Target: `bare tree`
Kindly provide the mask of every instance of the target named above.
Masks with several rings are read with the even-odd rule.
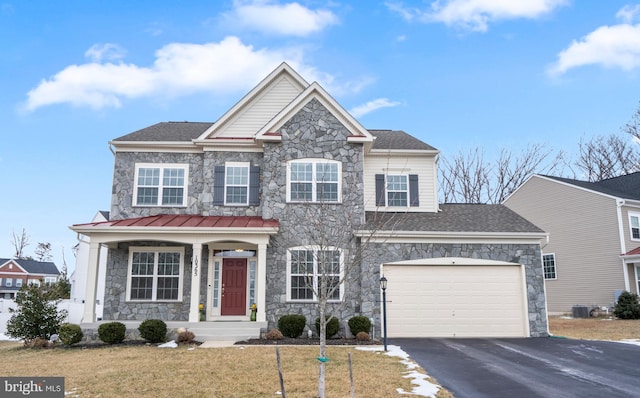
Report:
[[[21,232],[17,235],[15,231],[12,231],[12,236],[11,243],[15,250],[14,255],[14,259],[27,259],[24,254],[24,250],[30,243],[30,238],[24,227]]]
[[[442,158],[440,166],[440,189],[442,201],[446,203],[500,203],[524,182],[532,173],[550,173],[558,169],[563,163],[564,153],[560,152],[555,153],[542,144],[530,144],[518,154],[503,148],[498,158],[492,162],[485,160],[483,151],[479,148],[465,152],[461,151],[450,159]]]
[[[36,249],[34,251],[35,255],[35,259],[38,261],[51,261],[52,257],[51,253],[52,247],[51,243],[46,242],[39,242],[37,245]]]
[[[578,158],[573,162],[577,169],[580,170],[581,177],[591,182],[594,182],[635,172],[640,170],[640,154],[638,153],[637,144],[630,139],[626,139],[616,134],[612,134],[608,136],[597,136],[588,141],[581,139],[579,146],[579,153]],[[638,132],[637,127],[632,127],[628,124],[629,133],[635,137]]]
[[[622,127],[622,131],[631,135],[637,140],[635,141],[640,141],[640,105],[633,114],[630,121],[625,124],[626,125]]]

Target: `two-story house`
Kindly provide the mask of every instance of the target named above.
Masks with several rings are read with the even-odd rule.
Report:
[[[20,259],[4,259],[0,258],[0,298],[13,299],[22,286],[32,284],[40,285],[42,283],[48,283],[52,284],[57,282],[60,273],[53,262],[44,262],[32,260]]]
[[[596,182],[591,182],[545,175],[535,175],[530,178],[505,200],[504,204],[525,217],[549,233],[549,244],[543,247],[544,272],[549,313],[556,315],[572,312],[573,306],[612,307],[618,294],[624,290],[637,293],[640,285],[640,172]]]
[[[402,131],[366,129],[317,83],[308,83],[284,62],[214,123],[168,122],[156,124],[110,141],[116,159],[109,220],[72,225],[72,229],[89,238],[84,323],[89,326],[96,320],[95,303],[101,251],[107,249],[103,321],[118,320],[133,325],[149,318],[165,319],[170,327],[187,326],[198,335],[224,338],[257,337],[261,331],[275,327],[280,316],[293,313],[305,314],[310,326],[318,315],[318,294],[327,286],[328,312],[344,322],[356,314],[372,318],[377,332],[381,323],[381,277],[388,279],[388,336],[546,336],[547,325],[540,245],[546,238],[545,232],[502,205],[439,205],[437,199],[437,149]],[[250,322],[252,304],[257,306],[256,322]],[[225,327],[236,328],[236,336],[220,332]]]

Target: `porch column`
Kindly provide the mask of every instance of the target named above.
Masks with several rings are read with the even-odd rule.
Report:
[[[96,313],[95,309],[97,292],[99,260],[100,254],[100,243],[93,241],[89,241],[89,255],[87,267],[87,278],[85,288],[84,307],[84,311],[82,319],[82,323],[92,323],[96,321]]]
[[[202,244],[198,243],[194,243],[192,246],[193,250],[191,265],[192,265],[191,282],[191,295],[189,315],[189,322],[199,322],[200,286],[200,275],[202,271],[202,263],[201,259],[202,249]]]
[[[256,281],[257,316],[256,321],[261,322],[266,322],[266,311],[265,307],[266,303],[266,289],[267,277],[266,266],[267,244],[258,244],[258,259]]]

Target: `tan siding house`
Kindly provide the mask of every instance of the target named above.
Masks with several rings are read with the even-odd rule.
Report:
[[[638,272],[635,261],[640,265],[640,255],[626,254],[640,246],[640,228],[636,239],[632,238],[629,214],[636,212],[640,218],[640,203],[635,198],[640,192],[634,189],[631,183],[640,178],[638,173],[595,183],[540,175],[533,176],[504,201],[504,205],[515,211],[549,234],[549,242],[543,249],[543,261],[548,310],[550,314],[570,313],[574,305],[611,307],[620,291],[625,290],[638,292]]]

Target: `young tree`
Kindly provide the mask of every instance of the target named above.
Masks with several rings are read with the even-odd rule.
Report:
[[[12,236],[11,243],[14,248],[14,259],[27,259],[24,255],[24,250],[30,243],[30,238],[25,229],[23,227],[22,232],[17,235],[15,231],[12,231]]]
[[[66,310],[58,311],[57,306],[59,300],[50,300],[48,292],[46,288],[33,284],[29,284],[23,286],[16,296],[15,301],[17,305],[16,309],[11,308],[9,311],[13,314],[7,323],[7,333],[10,337],[24,339],[25,345],[29,345],[35,338],[47,339],[56,332],[67,316]]]
[[[37,245],[36,249],[34,250],[35,256],[35,260],[43,262],[44,261],[51,261],[52,257],[51,252],[52,247],[51,243],[45,242],[47,243],[41,242],[40,241]]]

